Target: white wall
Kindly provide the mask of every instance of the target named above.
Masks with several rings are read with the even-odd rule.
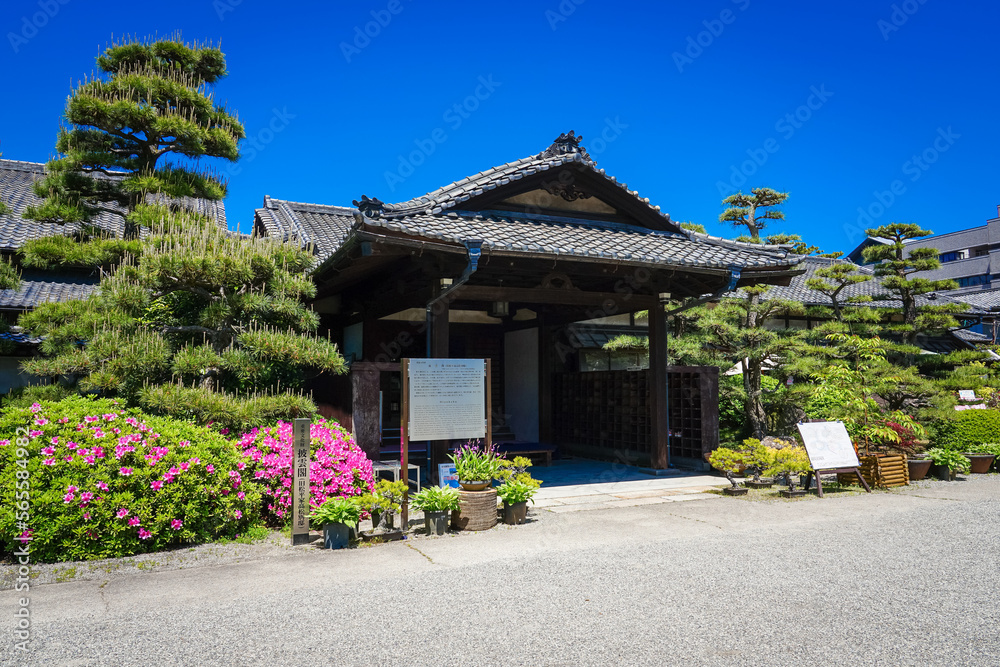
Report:
[[[505,409],[509,416],[510,425],[518,440],[537,442],[539,437],[538,340],[539,333],[537,328],[522,330],[505,333]]]

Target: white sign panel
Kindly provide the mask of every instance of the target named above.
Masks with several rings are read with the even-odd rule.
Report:
[[[858,467],[860,463],[844,424],[840,422],[818,422],[816,423],[800,423],[798,428],[801,435],[813,469],[817,470],[850,467]]]
[[[486,438],[485,377],[485,359],[409,359],[409,421],[408,436],[410,440],[441,440]]]
[[[454,463],[444,463],[438,465],[439,470],[438,475],[440,482],[440,486],[444,487],[459,488],[460,484]]]
[[[959,396],[960,400],[967,401],[973,401],[977,400],[974,390],[959,390]]]

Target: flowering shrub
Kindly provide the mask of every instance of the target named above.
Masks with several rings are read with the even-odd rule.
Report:
[[[0,515],[0,536],[4,551],[9,553],[29,539],[32,556],[37,561],[80,560],[124,556],[161,550],[172,545],[240,534],[259,519],[260,493],[254,486],[244,484],[244,465],[232,443],[205,428],[173,419],[146,415],[136,410],[124,410],[114,401],[72,397],[56,402],[44,401],[25,408],[9,408],[0,415],[0,498],[5,509]]]
[[[310,506],[317,509],[329,497],[345,497],[361,495],[372,491],[374,487],[372,463],[355,443],[350,433],[337,424],[320,419],[311,425]],[[260,485],[265,501],[263,516],[272,524],[282,524],[291,520],[291,496],[294,473],[293,427],[291,423],[279,421],[276,426],[264,429],[255,429],[243,435],[238,444],[247,464],[246,476]]]

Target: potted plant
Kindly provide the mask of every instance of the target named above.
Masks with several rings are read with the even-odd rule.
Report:
[[[933,461],[923,451],[919,451],[915,450],[907,456],[908,477],[910,481],[919,481],[925,478],[933,465]]]
[[[313,510],[309,517],[314,524],[323,526],[324,540],[324,548],[331,549],[339,549],[348,546],[351,532],[360,519],[360,510],[358,506],[353,500],[338,496],[329,498],[322,504]]]
[[[979,447],[984,452],[993,455],[994,459],[992,463],[993,468],[1000,470],[1000,443],[989,443]]]
[[[731,484],[731,487],[724,488],[723,492],[728,495],[745,495],[749,490],[745,487],[739,487],[734,476],[741,473],[746,466],[746,455],[742,452],[724,447],[719,447],[710,453],[709,462],[712,467],[725,473],[727,478]]]
[[[457,489],[449,487],[430,486],[423,489],[413,496],[413,507],[424,512],[425,527],[429,535],[444,535],[447,531],[449,516],[451,511],[459,509],[459,494]]]
[[[968,473],[971,466],[968,458],[961,453],[951,450],[939,447],[926,450],[926,456],[931,459],[933,463],[932,470],[937,478],[946,481],[950,481],[954,479],[957,473]]]
[[[402,531],[394,528],[394,515],[402,509],[400,504],[407,490],[407,483],[403,481],[391,481],[383,479],[377,482],[373,492],[356,497],[356,502],[360,508],[370,512],[372,519],[372,530],[361,532],[362,539],[369,540],[376,537],[389,540],[402,538]]]
[[[772,478],[762,479],[762,473],[769,468],[774,449],[765,445],[759,440],[755,438],[748,438],[743,441],[742,446],[736,450],[743,453],[746,462],[745,469],[752,473],[752,478],[745,480],[744,485],[750,488],[770,488],[774,483]]]
[[[982,445],[973,452],[964,452],[970,463],[970,472],[974,474],[981,474],[988,473],[996,457],[996,455],[987,451],[987,445]]]
[[[774,450],[771,456],[770,466],[765,470],[765,474],[773,476],[782,475],[785,479],[789,489],[778,492],[785,497],[792,497],[804,495],[805,491],[800,489],[796,490],[794,486],[793,475],[804,473],[810,470],[811,466],[806,450],[801,445]]]
[[[527,504],[529,500],[533,503],[533,498],[539,487],[520,481],[507,481],[500,485],[497,489],[497,496],[504,501],[504,524],[515,525],[522,523],[525,519],[527,510]]]
[[[493,444],[480,446],[472,442],[468,442],[450,457],[455,466],[459,482],[466,491],[480,491],[490,487],[498,472],[500,458]]]

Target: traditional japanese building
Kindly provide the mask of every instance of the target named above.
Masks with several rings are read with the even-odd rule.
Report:
[[[717,423],[714,387],[716,369],[672,369],[669,394],[664,299],[716,297],[735,288],[760,283],[787,285],[802,258],[781,247],[737,243],[684,230],[657,206],[598,168],[572,131],[540,153],[481,172],[414,199],[394,204],[363,196],[349,207],[298,203],[266,197],[254,220],[258,233],[309,243],[318,255],[316,308],[352,365],[351,383],[329,379],[314,388],[316,398],[352,415],[358,440],[369,451],[377,450],[384,430],[399,427],[398,359],[406,357],[490,358],[493,370],[492,403],[494,423],[508,429],[519,442],[556,444],[572,453],[623,460],[661,470],[674,460],[698,460],[718,443]],[[649,370],[612,369],[595,373],[581,373],[579,350],[585,346],[589,324],[627,327],[639,310],[649,310]],[[435,443],[433,460],[444,460],[446,443]]]

